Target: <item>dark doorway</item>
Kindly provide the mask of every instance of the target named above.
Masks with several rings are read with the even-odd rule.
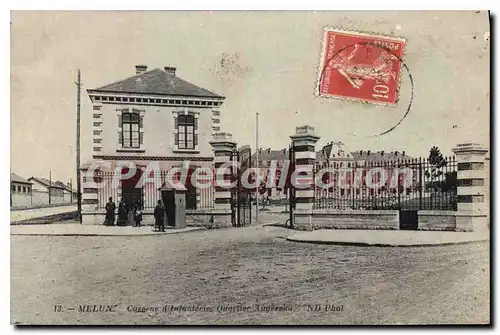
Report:
[[[138,201],[141,203],[141,208],[143,203],[142,199],[142,195],[143,189],[136,187],[142,175],[142,171],[138,168],[135,175],[127,179],[121,180],[122,192],[122,198],[126,204],[129,209],[134,208],[134,204]],[[129,169],[124,167],[122,170],[122,175],[128,173]]]
[[[197,204],[196,189],[194,186],[189,183],[187,183],[186,192],[186,209],[195,209],[197,208]]]
[[[165,212],[166,212],[167,226],[170,226],[175,227],[175,191],[171,190],[166,190],[168,191],[162,191],[162,199],[164,204]]]
[[[400,230],[418,230],[418,215],[417,211],[403,211],[402,209],[399,213],[399,226]]]

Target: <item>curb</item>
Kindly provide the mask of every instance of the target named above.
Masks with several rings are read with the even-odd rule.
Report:
[[[410,244],[412,245],[404,244],[400,245],[396,244],[378,243],[358,242],[326,241],[312,240],[296,239],[289,237],[285,239],[292,242],[313,244],[332,245],[359,246],[362,247],[424,247],[432,247],[448,245],[471,244],[471,243],[486,242],[491,241],[487,239],[453,242],[448,242],[428,244]]]
[[[180,231],[167,233],[159,232],[153,232],[141,234],[123,234],[125,233],[118,234],[102,233],[104,234],[92,233],[35,233],[11,233],[10,236],[105,236],[109,237],[114,236],[122,236],[120,237],[129,236],[156,236],[173,235],[192,232],[203,230],[207,229],[200,227],[184,231]]]

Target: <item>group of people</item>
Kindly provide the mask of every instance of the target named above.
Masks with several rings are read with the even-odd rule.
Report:
[[[127,226],[129,221],[133,221],[135,226],[140,226],[142,219],[142,207],[139,201],[135,201],[131,207],[122,199],[119,204],[118,209],[118,218],[116,221],[116,226]],[[106,216],[105,220],[104,225],[111,226],[115,226],[115,216],[116,206],[111,197],[105,207],[106,212]]]
[[[129,222],[133,221],[135,227],[140,227],[143,219],[142,214],[142,207],[140,201],[137,200],[136,199],[130,209],[128,204],[122,199],[119,204],[118,209],[118,218],[116,221],[116,226],[127,226]],[[160,199],[154,211],[155,223],[155,229],[164,232],[165,230],[164,226],[165,210]],[[115,216],[116,206],[111,197],[105,207],[106,215],[104,225],[109,226],[115,226]]]

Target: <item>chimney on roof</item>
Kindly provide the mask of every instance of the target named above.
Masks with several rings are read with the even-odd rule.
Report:
[[[398,156],[398,153],[400,152],[396,151],[395,152],[395,156]]]
[[[171,67],[165,66],[164,68],[165,72],[171,74],[175,76],[176,72],[176,67]]]
[[[141,73],[146,72],[147,68],[147,66],[145,65],[137,65],[135,66],[136,70],[136,75]]]
[[[405,156],[405,151],[402,151],[402,156]]]
[[[271,148],[268,148],[267,151],[269,155],[271,152]]]
[[[361,149],[359,153],[361,157],[363,154],[363,150],[362,151]]]
[[[368,157],[370,155],[371,151],[372,150],[368,150],[367,153]]]
[[[381,151],[381,156],[384,156],[384,151]]]

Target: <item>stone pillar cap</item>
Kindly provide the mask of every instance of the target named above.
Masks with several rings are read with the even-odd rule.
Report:
[[[468,142],[468,143],[459,144],[454,148],[451,150],[456,154],[458,154],[472,152],[478,152],[485,153],[489,151],[484,145],[477,143],[472,142]]]
[[[213,140],[216,141],[232,141],[232,133],[224,132],[215,132],[213,136]]]
[[[302,125],[304,126],[300,126],[296,127],[296,131],[295,135],[300,135],[304,134],[315,135],[315,128],[311,126],[307,125]]]
[[[307,125],[302,125],[304,126],[300,126],[296,127],[296,131],[294,135],[293,135],[289,137],[293,140],[309,140],[315,142],[321,138],[315,134],[315,130],[314,127]]]
[[[237,143],[232,140],[232,135],[231,133],[223,132],[218,132],[214,133],[212,141],[208,142],[214,147],[214,150],[222,150],[226,151],[229,147],[231,151],[235,146],[236,148],[236,144]]]

